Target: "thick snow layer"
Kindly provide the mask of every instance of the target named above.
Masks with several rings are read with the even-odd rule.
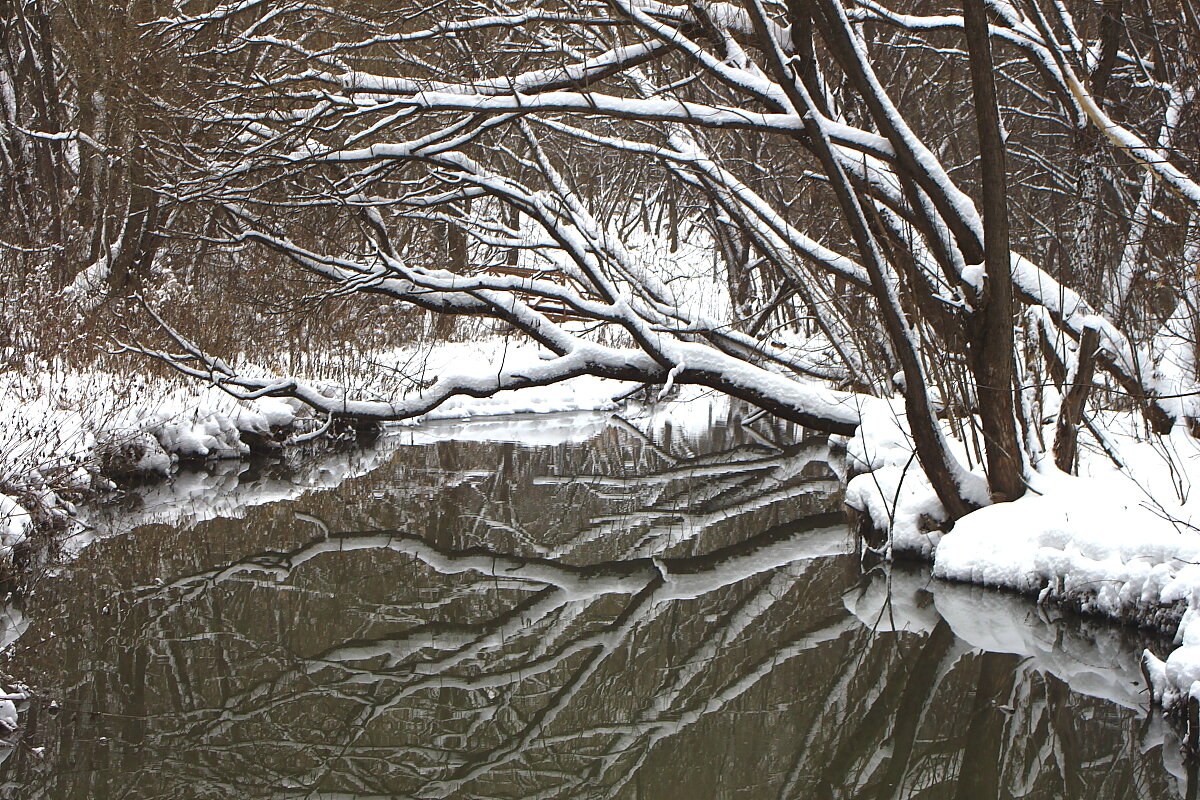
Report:
[[[933,559],[935,577],[1008,589],[1074,605],[1089,613],[1170,628],[1178,621],[1177,648],[1163,660],[1146,654],[1156,697],[1168,705],[1189,694],[1200,696],[1200,581],[1200,492],[1200,445],[1181,424],[1168,438],[1139,436],[1140,421],[1132,415],[1111,414],[1095,419],[1125,468],[1121,468],[1083,432],[1078,477],[1061,473],[1047,454],[1032,469],[1029,492],[1017,502],[988,505],[960,519],[950,532],[942,533],[945,513],[914,457],[901,410],[894,406],[888,414],[878,408],[866,411],[859,432],[848,444],[848,454],[860,473],[848,485],[847,502],[867,515],[876,526],[891,531],[890,552],[914,554]],[[952,449],[965,458],[966,449],[952,442]]]
[[[859,430],[846,446],[850,471],[860,473],[849,482],[846,492],[846,504],[868,515],[876,528],[891,531],[889,553],[904,553],[930,559],[941,538],[940,528],[947,518],[945,510],[915,457],[903,401],[895,399],[863,405]],[[946,430],[945,434],[953,456],[966,468],[966,479],[972,482],[966,491],[980,503],[986,502],[986,484],[978,464],[971,463],[967,449]]]
[[[49,368],[33,376],[17,373],[0,373],[0,485],[38,490],[50,487],[57,490],[89,487],[103,460],[119,472],[167,475],[178,457],[236,457],[249,451],[242,434],[269,434],[271,427],[289,427],[301,413],[298,407],[270,397],[244,403],[211,386],[135,378],[99,370],[71,371]]]
[[[1192,490],[1200,476],[1200,444],[1180,425],[1172,435],[1161,440],[1139,441],[1131,434],[1135,421],[1113,416],[1103,422],[1128,469],[1123,471],[1098,452],[1084,454],[1078,478],[1066,475],[1045,464],[1032,478],[1031,493],[1017,502],[990,506],[965,517],[942,539],[935,560],[935,575],[946,578],[1039,593],[1043,599],[1060,599],[1080,605],[1084,610],[1121,619],[1168,625],[1179,618],[1176,640],[1180,646],[1163,661],[1147,653],[1156,696],[1168,706],[1189,693],[1200,692],[1200,625],[1196,625],[1200,603],[1200,501]]]

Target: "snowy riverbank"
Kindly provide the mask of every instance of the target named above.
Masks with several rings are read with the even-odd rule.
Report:
[[[241,459],[257,452],[274,450],[322,424],[298,401],[266,397],[242,401],[215,387],[183,379],[135,377],[101,369],[75,370],[62,367],[0,374],[0,558],[40,531],[66,534],[79,527],[74,501],[113,489],[116,482],[166,480],[181,463]],[[374,393],[381,396],[405,384],[414,385],[451,367],[483,363],[534,364],[540,358],[538,348],[495,337],[472,342],[447,343],[433,349],[400,348],[373,356],[370,375],[307,376],[327,386],[344,385],[358,396]],[[428,419],[457,419],[529,413],[611,409],[631,385],[599,378],[583,377],[564,383],[481,398],[455,398],[413,423]]]
[[[912,455],[900,403],[881,402],[866,409],[858,434],[848,442],[851,472],[859,472],[847,485],[847,504],[863,513],[875,528],[891,530],[884,554],[932,560],[935,577],[1011,590],[1120,621],[1158,628],[1175,635],[1177,647],[1169,654],[1146,652],[1145,663],[1156,700],[1173,709],[1188,696],[1200,697],[1200,492],[1200,444],[1181,423],[1168,437],[1141,435],[1141,418],[1133,414],[1108,414],[1096,419],[1105,447],[1084,433],[1077,477],[1057,470],[1048,454],[1031,466],[1028,493],[1015,502],[985,506],[962,519],[946,534],[939,529],[945,513]],[[968,447],[947,432],[963,463],[970,463]]]

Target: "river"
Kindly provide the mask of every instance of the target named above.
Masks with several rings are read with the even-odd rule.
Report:
[[[0,753],[0,798],[191,798],[524,798],[1173,798],[1194,796],[1173,730],[1147,709],[1136,660],[1147,635],[1058,612],[997,592],[936,582],[921,568],[863,564],[841,513],[841,458],[825,439],[716,405],[707,417],[667,413],[633,421],[588,414],[400,429],[361,449],[190,473],[92,514],[95,530],[19,605],[10,606],[1,669],[29,684],[35,696],[21,705],[21,728]]]

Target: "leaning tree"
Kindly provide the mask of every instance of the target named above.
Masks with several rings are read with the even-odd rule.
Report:
[[[490,365],[444,374],[403,396],[366,400],[294,379],[247,376],[179,335],[171,351],[142,349],[241,396],[295,396],[327,415],[386,420],[416,417],[455,395],[486,395],[590,374],[656,385],[701,384],[818,430],[849,435],[874,399],[899,390],[917,458],[951,522],[981,504],[1021,496],[1032,460],[1049,451],[1069,471],[1094,382],[1116,403],[1139,408],[1155,433],[1193,414],[1196,257],[1188,243],[1200,197],[1186,158],[1196,141],[1194,39],[1200,32],[1190,2],[1145,4],[975,0],[948,7],[917,1],[836,0],[453,2],[429,9],[365,0],[329,8],[289,0],[185,1],[146,28],[145,39],[188,64],[193,97],[172,104],[192,138],[166,145],[181,176],[160,187],[170,202],[208,208],[222,242],[263,247],[327,282],[331,293],[369,293],[437,314],[495,318],[545,347],[554,357],[521,369]],[[641,245],[664,220],[703,226],[730,296],[727,314],[702,308]],[[947,441],[950,433],[973,445],[987,480]],[[1057,417],[1051,442],[1041,433]]]

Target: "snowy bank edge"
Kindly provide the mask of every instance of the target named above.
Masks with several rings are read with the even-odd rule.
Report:
[[[108,373],[74,371],[52,377],[0,374],[0,382],[12,383],[0,402],[0,427],[9,430],[8,441],[0,441],[0,558],[10,558],[14,548],[42,532],[49,536],[70,535],[80,525],[71,497],[86,496],[123,482],[153,482],[170,478],[180,462],[244,459],[255,453],[276,451],[297,433],[319,426],[309,409],[297,400],[269,397],[240,400],[209,384],[142,383],[131,394],[129,378]],[[456,397],[431,412],[400,424],[411,425],[431,420],[464,420],[557,412],[614,410],[631,386],[623,382],[585,376],[561,383],[479,398]],[[463,359],[535,363],[540,357],[536,347],[515,346],[499,337],[470,343],[444,343],[423,354],[420,367],[424,372]],[[373,361],[408,365],[415,358],[409,348],[378,355]]]
[[[1082,454],[1078,478],[1056,470],[1049,458],[1031,466],[1030,491],[1016,502],[987,505],[959,520],[949,532],[944,531],[947,516],[916,461],[900,403],[884,403],[864,410],[863,423],[846,445],[852,477],[847,486],[846,505],[857,515],[865,546],[888,558],[909,558],[932,562],[935,578],[1011,591],[1089,614],[1174,635],[1176,647],[1162,659],[1147,650],[1142,659],[1155,702],[1178,714],[1190,697],[1200,700],[1200,498],[1193,499],[1187,489],[1200,483],[1200,445],[1182,425],[1158,445],[1138,435],[1139,422],[1134,414],[1110,414],[1100,422],[1130,469],[1121,471],[1101,452]],[[965,445],[946,431],[947,438],[964,463],[971,463]]]

